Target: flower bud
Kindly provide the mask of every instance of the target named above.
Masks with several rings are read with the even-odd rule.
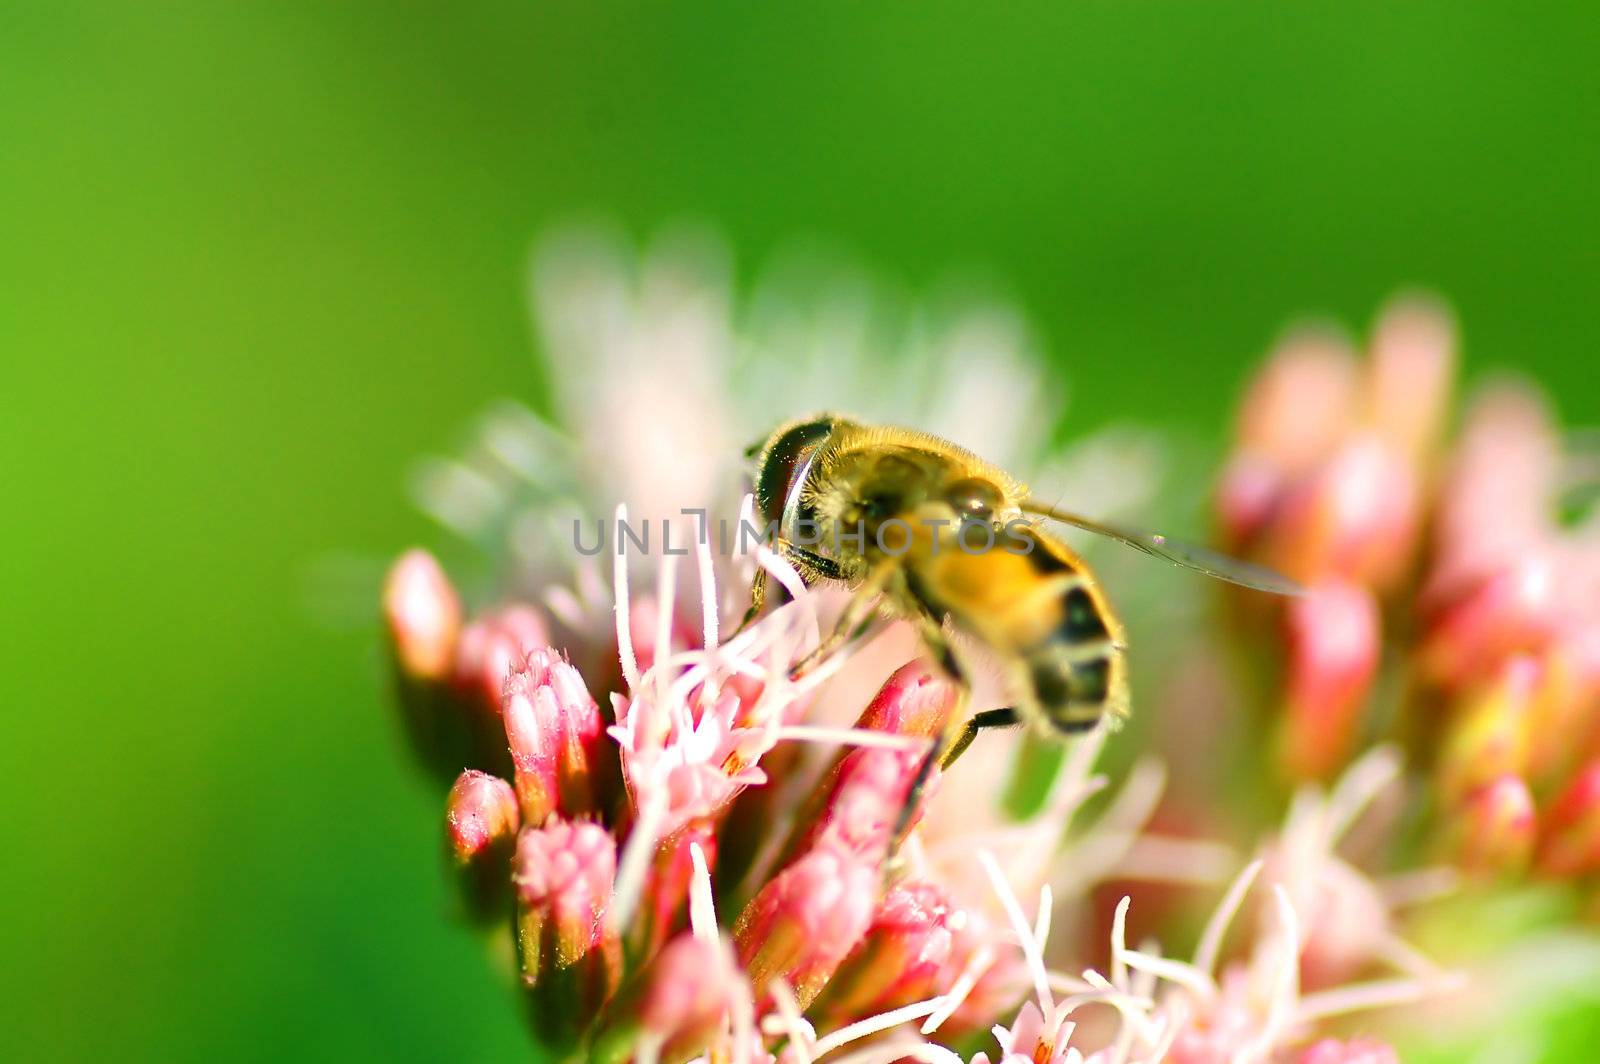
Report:
[[[1344,765],[1357,738],[1362,714],[1380,656],[1380,619],[1377,604],[1369,591],[1353,584],[1324,583],[1288,603],[1286,613],[1289,656],[1281,744],[1282,763],[1292,779],[1327,778]]]
[[[1591,762],[1578,773],[1549,809],[1539,843],[1536,864],[1540,871],[1548,875],[1562,877],[1583,875],[1600,870],[1600,759]]]
[[[1456,361],[1455,324],[1447,308],[1430,299],[1413,296],[1395,301],[1383,312],[1372,337],[1366,396],[1367,418],[1374,428],[1413,462],[1425,457],[1436,441],[1449,402]]]
[[[1285,474],[1275,463],[1257,454],[1241,451],[1230,459],[1221,476],[1214,503],[1223,543],[1228,550],[1244,553],[1269,522],[1288,484]]]
[[[518,897],[518,941],[525,984],[535,987],[556,973],[589,961],[607,979],[611,974],[608,954],[616,954],[616,936],[605,917],[615,877],[616,851],[612,837],[595,823],[554,821],[542,828],[524,827],[518,838],[512,874]]]
[[[734,938],[740,962],[748,973],[759,998],[765,998],[770,981],[780,977],[792,988],[802,1008],[807,1008],[869,927],[876,905],[881,879],[879,863],[824,849],[807,853],[766,884],[746,906],[735,925]]]
[[[456,860],[462,864],[470,863],[503,842],[507,842],[515,836],[519,823],[518,806],[512,787],[503,780],[488,773],[468,769],[458,777],[448,796],[446,816],[449,846]]]
[[[1284,495],[1255,552],[1263,561],[1307,584],[1334,577],[1386,587],[1408,565],[1414,545],[1420,502],[1415,476],[1400,454],[1373,433],[1350,436],[1314,473],[1297,482]]]
[[[549,645],[547,626],[538,611],[526,605],[510,605],[495,611],[473,622],[462,634],[453,669],[456,685],[498,714],[505,683],[512,671],[533,651]]]
[[[817,846],[828,846],[879,862],[887,857],[908,796],[928,750],[859,747],[843,751],[817,791],[812,803],[796,819],[796,830],[784,852],[786,861]],[[856,723],[856,728],[932,738],[942,730],[955,701],[955,690],[947,680],[933,675],[923,663],[914,662],[896,671],[878,692]],[[906,830],[913,826],[939,778],[937,765],[927,777],[916,809],[911,810]]]
[[[1473,791],[1507,774],[1521,776],[1526,770],[1528,758],[1528,710],[1539,676],[1538,663],[1526,658],[1517,658],[1503,665],[1499,676],[1470,697],[1450,726],[1438,767],[1440,788],[1445,802],[1458,805]]]
[[[1524,556],[1474,586],[1433,615],[1420,648],[1420,667],[1428,680],[1447,688],[1457,688],[1478,679],[1512,654],[1539,649],[1548,642],[1559,626],[1558,584],[1561,578],[1551,560],[1537,553]]]
[[[1455,846],[1458,863],[1468,872],[1482,876],[1518,870],[1525,866],[1532,850],[1537,826],[1537,815],[1532,795],[1526,783],[1516,775],[1504,775],[1472,791],[1455,814]]]
[[[1342,1042],[1334,1039],[1324,1039],[1308,1047],[1297,1059],[1297,1064],[1399,1064],[1400,1058],[1392,1047],[1384,1043],[1363,1039],[1354,1039]]]
[[[685,931],[666,944],[647,964],[605,1012],[588,1059],[600,1064],[631,1060],[639,1048],[648,1045],[663,1064],[680,1064],[703,1053],[720,1035],[737,1000],[750,998],[751,991],[725,940],[705,941]]]
[[[845,1023],[848,1017],[886,1012],[947,990],[941,982],[955,979],[952,962],[955,933],[966,925],[967,913],[956,905],[944,889],[931,881],[921,880],[893,886],[880,905],[865,936],[830,981],[816,1007]]]
[[[447,675],[461,629],[461,604],[456,592],[436,560],[426,551],[415,548],[402,555],[389,570],[383,590],[383,611],[400,669],[407,678],[420,681],[437,681]]]
[[[593,770],[599,759],[602,725],[599,710],[577,671],[550,647],[538,647],[527,654],[508,674],[503,688],[502,713],[506,737],[515,770],[515,784],[524,822],[537,825],[556,810],[570,817],[592,812],[596,809]]]
[[[1325,331],[1305,330],[1285,339],[1253,380],[1241,406],[1237,434],[1241,451],[1263,455],[1289,474],[1298,474],[1322,459],[1347,432],[1355,414],[1358,384],[1358,366],[1354,354],[1342,339]]]

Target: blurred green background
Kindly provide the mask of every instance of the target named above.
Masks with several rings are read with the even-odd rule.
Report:
[[[448,447],[486,399],[541,394],[522,293],[529,246],[545,227],[583,210],[612,214],[638,234],[684,215],[713,221],[730,236],[745,278],[790,238],[823,233],[914,286],[966,265],[1007,280],[1075,386],[1071,429],[1132,417],[1216,438],[1242,375],[1289,315],[1320,310],[1360,325],[1395,286],[1434,285],[1460,308],[1471,370],[1515,364],[1543,379],[1570,421],[1600,421],[1592,321],[1600,264],[1600,22],[1587,5],[1119,3],[560,6],[519,3],[51,3],[0,7],[0,440],[6,488],[3,707],[5,889],[0,894],[0,1041],[10,1059],[334,1056],[483,1059],[528,1053],[499,979],[453,923],[436,859],[439,795],[410,768],[388,714],[372,625],[333,623],[371,587],[329,588],[323,558],[384,556],[435,533],[406,503],[402,479],[415,456]]]

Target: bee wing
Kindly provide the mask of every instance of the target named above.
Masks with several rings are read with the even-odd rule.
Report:
[[[1265,592],[1282,595],[1299,595],[1304,593],[1303,587],[1269,568],[1227,556],[1198,545],[1171,539],[1164,535],[1109,524],[1028,499],[1020,507],[1026,512],[1041,515],[1114,540],[1151,555],[1229,583]]]

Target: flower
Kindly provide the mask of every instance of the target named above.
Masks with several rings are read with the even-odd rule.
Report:
[[[913,627],[888,621],[816,662],[810,658],[849,600],[845,590],[806,586],[790,562],[764,544],[723,548],[717,522],[750,512],[732,473],[740,446],[778,417],[828,405],[954,433],[983,453],[1077,487],[1083,510],[1149,500],[1163,449],[1124,427],[1055,454],[1043,443],[1060,403],[1019,316],[1003,307],[910,306],[901,334],[885,333],[864,284],[852,282],[800,298],[772,286],[741,307],[716,246],[679,233],[634,258],[614,237],[587,233],[547,246],[534,271],[535,299],[563,426],[502,403],[479,422],[465,457],[430,462],[415,483],[423,507],[494,554],[503,583],[469,611],[431,555],[409,552],[394,566],[382,603],[413,740],[433,766],[449,765],[448,840],[460,873],[510,893],[510,904],[475,906],[515,946],[534,1035],[558,1056],[618,1063],[956,1061],[989,1033],[974,1061],[1039,1064],[1388,1061],[1385,1041],[1332,1041],[1326,1021],[1357,1009],[1414,1003],[1457,984],[1412,944],[1411,903],[1447,876],[1407,867],[1401,824],[1491,883],[1529,863],[1557,880],[1593,872],[1593,747],[1539,740],[1547,727],[1583,730],[1600,665],[1576,592],[1553,591],[1523,548],[1536,540],[1546,563],[1588,558],[1589,540],[1542,524],[1523,498],[1483,547],[1465,516],[1489,504],[1495,433],[1510,433],[1537,467],[1526,416],[1491,418],[1452,459],[1441,496],[1435,475],[1454,367],[1453,326],[1436,304],[1403,300],[1381,316],[1365,361],[1323,333],[1290,339],[1250,389],[1215,502],[1225,545],[1299,576],[1308,593],[1287,603],[1229,600],[1238,624],[1211,626],[1241,660],[1275,676],[1254,725],[1250,678],[1213,669],[1227,729],[1194,757],[1222,762],[1169,778],[1138,729],[1172,734],[1179,707],[1139,674],[1133,728],[1089,731],[1054,758],[1028,730],[986,735],[948,772],[926,762],[961,693],[927,661]],[[562,551],[573,518],[663,519],[688,553]],[[973,677],[967,710],[1009,705],[1005,660],[956,636]],[[1178,939],[1191,902],[1219,893],[1188,961],[1165,955],[1154,934],[1129,945],[1129,914]],[[735,631],[758,567],[781,592],[764,615]],[[1409,744],[1366,747],[1386,732],[1425,735],[1432,759]],[[1299,785],[1280,824],[1274,762]],[[1421,536],[1441,516],[1426,573],[1419,573]]]
[[[476,769],[463,772],[452,787],[447,802],[447,822],[449,845],[456,859],[464,864],[481,857],[499,843],[515,836],[519,823],[518,805],[514,791],[504,780]]]
[[[406,552],[393,564],[386,579],[383,595],[383,608],[398,665],[405,675],[416,680],[437,680],[443,677],[452,660],[461,626],[461,604],[453,587],[432,555],[418,549]]]

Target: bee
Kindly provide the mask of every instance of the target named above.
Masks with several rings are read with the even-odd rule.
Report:
[[[1276,594],[1297,594],[1297,586],[1269,570],[1157,535],[1098,522],[1037,500],[1021,480],[945,439],[909,429],[868,425],[832,413],[784,423],[746,454],[755,459],[755,503],[773,536],[773,547],[808,583],[841,582],[855,592],[832,633],[795,668],[801,673],[846,642],[861,636],[880,613],[915,624],[930,656],[957,685],[959,701],[944,734],[937,739],[917,778],[913,798],[936,762],[948,767],[984,729],[1026,723],[1054,736],[1072,736],[1129,712],[1125,628],[1091,570],[1079,555],[1042,527],[1044,518],[1078,527],[1224,581]],[[964,709],[970,679],[951,643],[951,632],[960,632],[986,647],[1003,666],[1013,705],[967,717]],[[766,573],[757,569],[745,624],[759,614],[766,600]]]

